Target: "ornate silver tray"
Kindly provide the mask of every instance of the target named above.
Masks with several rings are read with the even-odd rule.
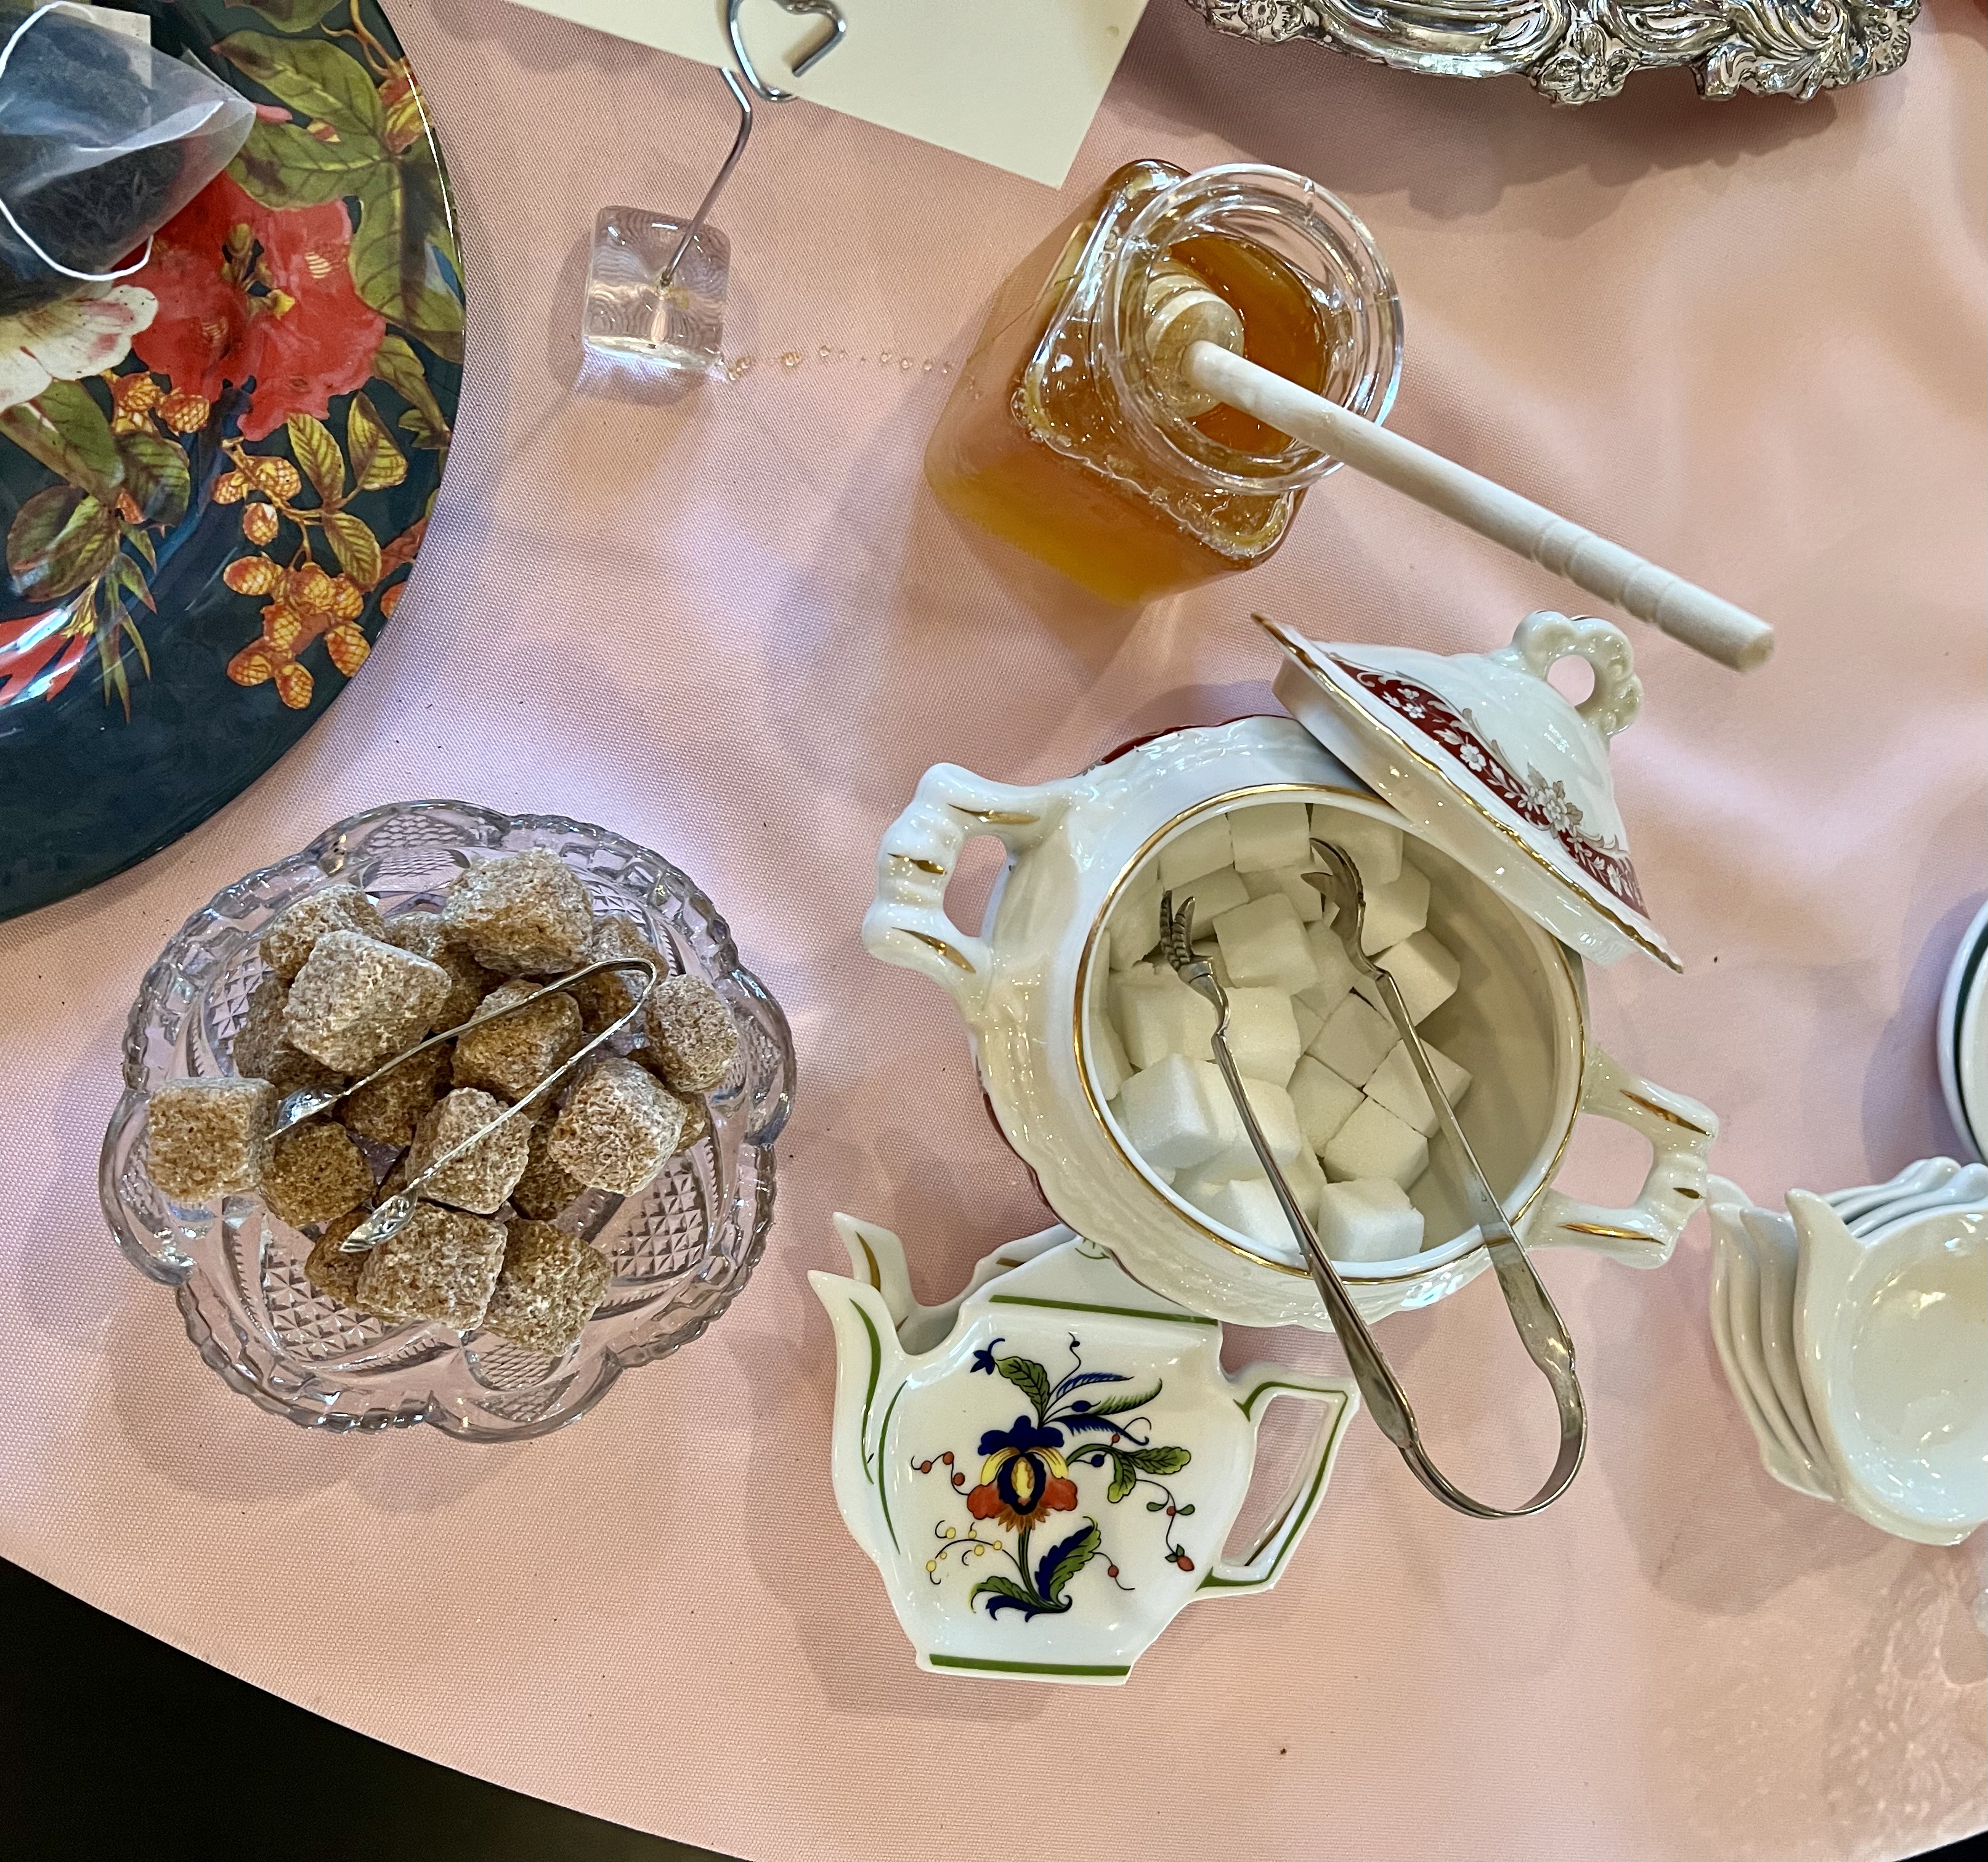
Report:
[[[1476,78],[1521,74],[1554,102],[1579,105],[1615,94],[1637,70],[1689,66],[1702,96],[1723,99],[1743,90],[1800,98],[1888,73],[1905,62],[1919,0],[1187,0],[1215,29],[1266,44],[1305,38],[1391,66],[1441,76]]]

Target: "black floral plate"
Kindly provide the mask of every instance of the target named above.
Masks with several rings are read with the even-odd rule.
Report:
[[[171,843],[239,792],[299,738],[360,667],[401,594],[440,482],[460,386],[463,298],[447,179],[419,92],[393,32],[373,0],[152,0],[152,41],[235,83],[257,105],[259,120],[236,161],[158,235],[150,262],[125,281],[0,320],[0,522],[5,527],[5,585],[0,590],[0,919],[69,896]]]

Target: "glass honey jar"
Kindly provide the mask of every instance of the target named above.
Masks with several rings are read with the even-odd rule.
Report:
[[[1183,267],[1225,299],[1240,319],[1249,358],[1378,422],[1391,407],[1401,364],[1401,313],[1390,273],[1364,228],[1344,204],[1305,177],[1276,167],[1232,164],[1190,175],[1168,163],[1145,159],[1118,170],[1096,198],[1020,265],[1004,284],[927,446],[925,472],[935,494],[952,513],[1021,548],[1111,602],[1134,606],[1256,564],[1286,536],[1305,488],[1338,464],[1236,408],[1183,408],[1154,365],[1155,306]]]

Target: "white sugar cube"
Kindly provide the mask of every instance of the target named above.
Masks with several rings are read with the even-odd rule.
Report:
[[[1226,816],[1217,815],[1180,834],[1161,848],[1159,855],[1159,879],[1163,888],[1179,888],[1189,881],[1232,864],[1229,823]]]
[[[1384,885],[1364,887],[1364,909],[1361,932],[1362,948],[1370,955],[1391,948],[1422,930],[1426,924],[1430,887],[1427,877],[1413,866],[1405,866],[1398,878]]]
[[[1289,1164],[1304,1144],[1295,1108],[1286,1090],[1272,1083],[1245,1077],[1245,1093],[1272,1154],[1282,1166]],[[1196,1175],[1210,1181],[1259,1174],[1261,1168],[1239,1115],[1236,1121],[1234,1137],[1224,1148],[1198,1166]]]
[[[1116,970],[1127,969],[1145,957],[1158,941],[1158,903],[1161,890],[1157,870],[1149,868],[1139,875],[1113,906],[1109,923],[1111,947],[1111,966]]]
[[[1178,1170],[1199,1166],[1229,1146],[1239,1127],[1239,1120],[1226,1085],[1215,1063],[1172,1053],[1127,1078],[1116,1103],[1118,1120],[1134,1147],[1150,1165]]]
[[[1237,809],[1229,816],[1235,868],[1239,874],[1260,873],[1295,866],[1307,859],[1310,852],[1310,821],[1306,804],[1300,803],[1265,803]]]
[[[1306,883],[1302,875],[1307,867],[1299,866],[1240,875],[1249,898],[1258,898],[1280,892],[1290,901],[1300,921],[1308,925],[1324,917],[1336,907],[1329,907],[1317,889]]]
[[[1169,1053],[1205,1059],[1219,1017],[1212,1005],[1188,987],[1172,971],[1144,968],[1113,975],[1111,985],[1111,1009],[1128,1057],[1134,1070],[1151,1066]]]
[[[1402,869],[1403,834],[1398,826],[1324,806],[1315,806],[1313,810],[1313,832],[1317,837],[1339,847],[1354,863],[1367,888],[1387,884],[1398,877]]]
[[[1267,1174],[1252,1152],[1247,1169],[1238,1169],[1226,1154],[1195,1171],[1179,1172],[1174,1186],[1186,1199],[1200,1206],[1216,1187],[1240,1180],[1268,1183]],[[1317,1191],[1327,1178],[1314,1154],[1300,1144],[1290,1158],[1279,1161],[1279,1168],[1308,1215],[1316,1205]]]
[[[1395,978],[1412,1022],[1418,1026],[1456,993],[1460,972],[1458,959],[1426,929],[1384,951],[1375,959],[1379,967]],[[1381,1005],[1378,984],[1363,977],[1356,984],[1361,994],[1378,1007]]]
[[[1309,1053],[1298,1061],[1287,1086],[1305,1142],[1312,1151],[1320,1153],[1362,1103],[1364,1097],[1359,1087],[1344,1080]]]
[[[1422,1134],[1370,1097],[1348,1119],[1327,1146],[1322,1160],[1330,1177],[1337,1181],[1388,1178],[1405,1189],[1421,1175],[1428,1161],[1428,1141]]]
[[[1097,1089],[1107,1103],[1116,1099],[1122,1086],[1132,1070],[1117,1032],[1109,1015],[1099,1007],[1092,1010],[1087,1025],[1087,1046]]]
[[[1405,1043],[1398,1043],[1365,1085],[1366,1094],[1427,1137],[1433,1134],[1439,1122]],[[1452,1107],[1460,1100],[1472,1081],[1470,1073],[1426,1041],[1423,1046],[1445,1097]],[[1295,1081],[1292,1094],[1297,1098]]]
[[[1309,1051],[1333,1071],[1357,1087],[1364,1085],[1398,1039],[1393,1022],[1360,996],[1349,994],[1327,1020]],[[1128,1052],[1133,1052],[1128,1033]]]
[[[1305,933],[1289,900],[1280,894],[1250,901],[1222,914],[1215,923],[1215,932],[1229,972],[1239,985],[1267,985],[1290,994],[1313,986],[1318,980],[1317,968]]]
[[[1373,1262],[1401,1260],[1421,1252],[1425,1235],[1424,1218],[1400,1185],[1388,1178],[1370,1178],[1330,1183],[1323,1194],[1314,1225],[1327,1255],[1336,1261]]]
[[[1199,1193],[1188,1198],[1215,1223],[1272,1252],[1289,1253],[1298,1245],[1281,1206],[1266,1176],[1233,1179],[1198,1184]]]
[[[1360,976],[1339,933],[1330,921],[1322,921],[1307,928],[1307,941],[1318,975],[1318,982],[1302,992],[1303,999],[1321,1017],[1328,1017],[1354,988]]]
[[[1324,1018],[1301,995],[1290,998],[1294,1020],[1302,1049],[1308,1049],[1324,1025]]]
[[[1226,867],[1199,877],[1175,891],[1175,908],[1178,911],[1189,896],[1192,901],[1192,922],[1198,934],[1205,932],[1218,916],[1246,902],[1253,896],[1240,876],[1232,868]]]
[[[1263,987],[1238,987],[1228,990],[1229,1017],[1228,1039],[1237,1070],[1246,1076],[1282,1086],[1287,1084],[1303,1049],[1290,998],[1280,991]]]

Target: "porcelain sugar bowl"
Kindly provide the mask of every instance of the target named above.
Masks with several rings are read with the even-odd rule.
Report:
[[[1537,613],[1496,653],[1449,657],[1390,647],[1320,646],[1264,621],[1286,655],[1276,692],[1292,713],[1165,734],[1070,779],[1018,787],[937,765],[884,838],[864,939],[872,954],[940,982],[962,1010],[993,1113],[1060,1218],[1108,1248],[1139,1282],[1197,1313],[1249,1325],[1327,1324],[1322,1305],[1290,1238],[1134,1142],[1124,1080],[1151,1056],[1128,1053],[1117,1009],[1124,990],[1172,981],[1138,960],[1155,940],[1161,882],[1209,909],[1239,984],[1255,979],[1224,927],[1282,915],[1246,953],[1273,980],[1288,946],[1287,1004],[1280,1067],[1308,1147],[1294,1158],[1317,1178],[1392,1177],[1388,1216],[1340,1266],[1368,1318],[1443,1298],[1487,1264],[1450,1169],[1428,1167],[1429,1101],[1398,1074],[1392,1033],[1344,974],[1300,988],[1334,960],[1299,873],[1309,834],[1344,844],[1367,864],[1368,948],[1419,999],[1421,1033],[1443,1057],[1460,1122],[1513,1227],[1529,1244],[1583,1246],[1641,1267],[1664,1263],[1702,1195],[1716,1120],[1702,1105],[1633,1076],[1596,1046],[1588,1030],[1583,965],[1640,951],[1678,967],[1644,905],[1609,781],[1608,738],[1633,721],[1641,701],[1627,638],[1609,623]],[[1615,1209],[1574,1201],[1552,1184],[1582,1112],[1625,1123],[1648,1140],[1652,1161],[1634,1204]],[[945,892],[965,841],[996,835],[1009,851],[979,937],[962,934],[945,912]],[[1576,706],[1547,681],[1553,662],[1571,654],[1594,667],[1593,692]],[[1304,1076],[1320,1052],[1347,1077]]]
[[[1174,1617],[1191,1601],[1265,1590],[1276,1582],[1320,1502],[1358,1394],[1354,1383],[1260,1363],[1231,1378],[1221,1370],[1219,1326],[1141,1286],[1097,1245],[1061,1229],[1016,1247],[1012,1267],[984,1262],[945,1336],[921,1352],[906,1342],[931,1331],[934,1309],[910,1307],[900,1242],[889,1231],[837,1217],[857,1278],[810,1274],[833,1326],[837,1357],[832,1467],[838,1505],[858,1542],[877,1566],[921,1668],[1000,1678],[1117,1685]],[[1222,1549],[1252,1483],[1256,1431],[1280,1396],[1316,1405],[1318,1416],[1286,1491],[1246,1556],[1226,1558]]]

